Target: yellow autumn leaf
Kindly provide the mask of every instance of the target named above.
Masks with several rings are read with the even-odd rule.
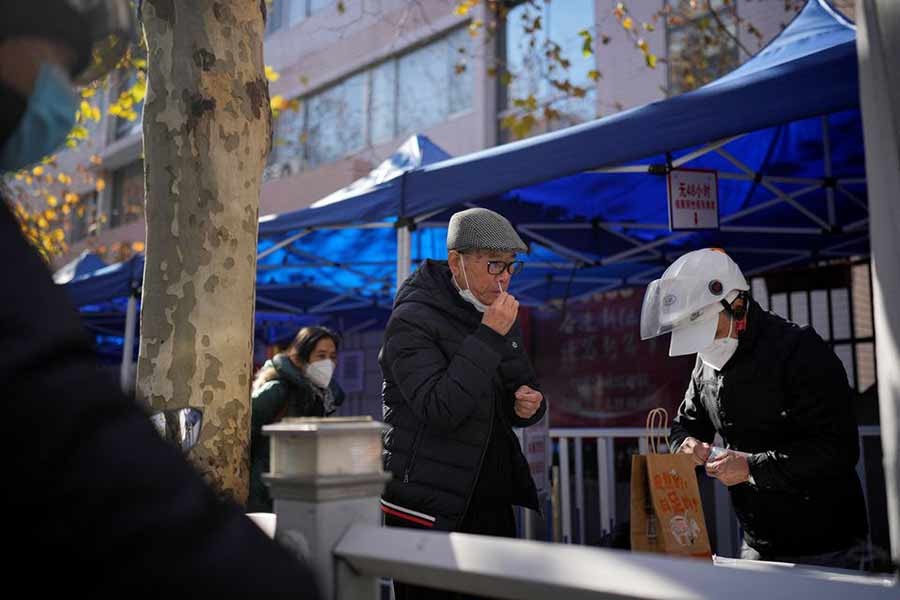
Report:
[[[145,244],[140,241],[136,241],[131,244],[131,246],[132,250],[136,252],[143,252],[145,248]]]
[[[140,78],[131,89],[131,94],[132,98],[135,103],[139,103],[145,98],[146,94],[146,79]]]
[[[590,79],[595,82],[599,80],[601,76],[600,72],[596,70],[590,70],[588,73],[589,80]]]
[[[90,98],[95,96],[95,89],[94,89],[90,87],[87,87],[81,90],[81,97],[84,98]]]
[[[652,69],[656,68],[657,62],[657,57],[653,54],[649,52],[645,54],[645,60],[648,67]]]
[[[61,208],[62,211],[64,215],[69,215],[71,211],[71,209],[68,204],[64,204]]]
[[[56,207],[58,205],[58,201],[57,197],[51,194],[47,196],[46,203],[47,201],[48,206],[52,207]]]
[[[42,229],[46,229],[49,225],[48,221],[43,217],[40,217],[37,221],[37,223],[38,227]]]
[[[286,102],[283,96],[279,95],[273,95],[270,100],[270,104],[273,111],[282,110],[286,107]]]
[[[79,199],[78,195],[72,192],[69,192],[64,195],[64,199],[67,204],[73,204],[77,203]]]
[[[275,71],[270,65],[265,65],[265,76],[268,81],[273,82],[277,81],[280,77],[280,74]]]
[[[44,167],[39,165],[35,166],[32,170],[32,174],[35,176],[41,176],[44,172]]]
[[[106,183],[104,179],[99,177],[96,181],[95,186],[96,191],[101,192],[106,188]]]
[[[63,230],[61,229],[57,229],[53,231],[53,238],[58,242],[63,242],[65,239],[65,234]]]
[[[475,5],[477,4],[478,0],[463,0],[459,2],[454,10],[454,14],[458,16],[466,16]]]
[[[622,22],[622,25],[625,30],[631,30],[633,27],[633,21],[631,17],[625,17]]]
[[[64,173],[59,173],[57,178],[60,184],[67,185],[71,183],[72,181],[71,177]]]

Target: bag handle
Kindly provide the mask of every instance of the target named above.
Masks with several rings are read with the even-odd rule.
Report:
[[[646,431],[650,452],[652,454],[659,454],[661,445],[664,440],[666,447],[670,447],[668,432],[668,413],[665,409],[660,407],[649,411],[646,421]]]

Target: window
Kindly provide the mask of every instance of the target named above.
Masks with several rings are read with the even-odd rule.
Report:
[[[389,61],[374,68],[371,72],[371,84],[369,98],[370,131],[371,143],[376,144],[388,142],[396,137],[397,127],[397,78],[396,74],[397,66],[397,61]]]
[[[301,99],[299,110],[282,112],[275,124],[274,142],[265,177],[269,179],[295,173],[303,168],[319,166],[351,155],[370,145],[386,143],[401,136],[420,132],[457,114],[471,109],[473,81],[465,62],[469,49],[470,37],[464,28],[444,36],[429,44],[393,59],[388,60]]]
[[[710,5],[712,11],[705,10],[706,3],[702,3],[703,9],[692,8],[690,0],[669,0],[667,9],[669,14],[667,21],[669,95],[676,95],[699,87],[728,73],[738,66],[740,58],[737,43],[732,36],[737,36],[738,29],[735,17],[736,5],[725,0],[711,0]],[[727,28],[727,33],[720,30],[719,21]]]
[[[520,3],[510,10],[506,17],[504,32],[501,42],[501,63],[513,78],[506,87],[501,83],[501,109],[505,115],[515,110],[514,101],[533,97],[539,105],[550,107],[560,115],[545,126],[551,130],[591,120],[597,116],[596,101],[596,86],[588,74],[597,68],[594,55],[585,56],[582,50],[583,39],[579,32],[592,29],[595,19],[593,0],[571,0],[565,3],[531,2]],[[586,94],[579,98],[554,86],[552,81],[567,82],[586,90]],[[547,57],[547,53],[554,48],[553,44],[558,44],[560,57],[570,62],[569,68],[563,68],[558,61]],[[539,18],[541,26],[536,35],[528,32]]]
[[[364,90],[365,74],[359,74],[309,98],[307,102],[307,112],[308,150],[309,164],[313,167],[339,159],[362,149],[364,145],[365,112],[364,107]]]
[[[771,311],[800,325],[809,325],[831,346],[845,368],[850,386],[862,394],[876,382],[874,349],[875,345],[872,311],[870,268],[868,262],[854,264],[825,265],[814,269],[775,273],[753,279],[751,283],[753,297],[764,307],[768,306]]]
[[[268,165],[264,173],[265,180],[291,175],[302,170],[306,160],[304,151],[307,134],[305,128],[305,107],[301,105],[299,110],[285,110],[280,113],[274,124],[273,148],[268,158]]]
[[[81,197],[80,201],[71,211],[69,215],[69,243],[75,243],[84,239],[97,233],[97,192],[92,192]]]
[[[136,116],[134,120],[118,117],[115,120],[115,129],[114,134],[116,140],[124,138],[136,133],[140,133],[142,125],[141,120],[143,105],[143,99],[140,102],[133,105],[132,109]],[[120,81],[116,94],[112,100],[114,101],[118,99],[120,94],[132,88],[137,81],[137,71],[133,69]]]
[[[460,30],[437,41],[399,58],[397,62],[398,90],[398,107],[397,134],[417,132],[445,120],[449,115],[471,109],[472,76],[465,60],[469,50],[469,36],[465,30]]]
[[[144,184],[143,161],[139,160],[115,172],[113,183],[113,195],[109,218],[110,228],[138,220],[143,217],[144,203]]]
[[[288,28],[301,22],[310,16],[333,4],[334,0],[274,0],[268,8],[265,32],[267,36],[283,28]]]

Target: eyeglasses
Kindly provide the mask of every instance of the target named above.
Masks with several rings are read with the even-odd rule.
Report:
[[[514,275],[521,271],[524,266],[524,262],[516,260],[511,262],[499,261],[486,261],[488,273],[495,276],[500,275],[505,271],[512,275]]]

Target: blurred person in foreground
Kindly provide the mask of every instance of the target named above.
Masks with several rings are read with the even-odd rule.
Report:
[[[0,244],[4,285],[0,294],[0,386],[8,411],[3,420],[2,439],[6,480],[13,485],[4,495],[4,542],[15,550],[6,561],[7,581],[47,590],[59,586],[78,592],[120,593],[129,589],[156,596],[200,589],[204,595],[270,597],[317,597],[316,585],[308,569],[260,531],[235,505],[221,502],[174,446],[163,441],[139,405],[127,399],[112,381],[100,375],[89,339],[62,288],[53,284],[48,268],[24,237],[5,201],[0,209]],[[0,13],[0,172],[10,173],[29,166],[58,149],[73,126],[79,97],[74,90],[101,77],[116,64],[134,33],[133,6],[126,0],[1,0]]]
[[[648,285],[642,310],[641,335],[645,339],[671,332],[670,355],[698,354],[686,395],[674,420],[670,438],[673,451],[688,454],[712,476],[728,487],[735,511],[744,532],[742,558],[844,568],[859,569],[865,559],[864,545],[868,532],[864,499],[855,467],[859,457],[858,435],[851,392],[843,365],[829,346],[810,327],[801,327],[763,309],[748,294],[749,286],[737,264],[720,249],[703,249],[687,253],[672,264],[659,279]],[[725,442],[725,449],[710,446],[717,432]]]
[[[508,291],[512,277],[523,265],[515,257],[528,249],[505,217],[481,207],[454,213],[449,223],[447,239],[448,261],[427,260],[400,287],[387,328],[379,360],[384,377],[383,392],[384,419],[389,427],[385,434],[384,465],[394,475],[386,487],[381,506],[387,526],[516,537],[513,504],[539,511],[535,484],[512,427],[527,427],[540,421],[547,407],[524,347],[517,319],[519,303]],[[455,594],[394,582],[396,600],[415,598],[454,598]]]
[[[343,402],[344,394],[333,375],[336,367],[339,344],[339,335],[324,327],[311,326],[300,329],[286,352],[277,354],[260,369],[253,383],[252,401],[251,452],[251,470],[250,493],[247,506],[248,512],[273,512],[273,503],[262,475],[270,470],[269,437],[263,435],[263,426],[277,422],[286,417],[325,417],[333,415]]]

